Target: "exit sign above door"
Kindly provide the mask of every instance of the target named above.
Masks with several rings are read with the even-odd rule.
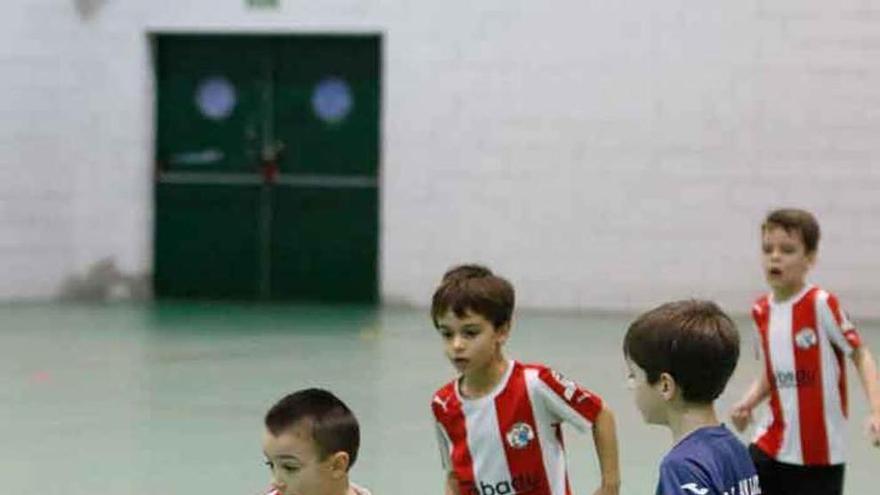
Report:
[[[278,8],[280,0],[245,0],[246,6],[253,8]]]

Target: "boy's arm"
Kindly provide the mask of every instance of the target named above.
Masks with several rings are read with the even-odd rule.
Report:
[[[436,406],[444,401],[437,401],[435,395],[435,402],[432,402],[432,410],[435,420],[435,428],[443,469],[446,474],[444,484],[444,495],[459,495],[458,483],[454,473],[450,455],[453,448],[452,441],[441,424],[437,416],[438,412]]]
[[[731,420],[737,430],[741,432],[744,431],[752,420],[752,410],[770,395],[770,385],[765,372],[762,371],[752,384],[747,392],[740,401],[735,404],[731,416]]]
[[[771,389],[766,372],[762,367],[745,394],[734,406],[730,414],[730,419],[737,431],[743,432],[752,421],[752,410],[769,396]],[[761,339],[758,321],[761,318],[766,318],[765,309],[756,304],[752,309],[753,327],[753,335],[756,336],[755,345],[755,356],[757,359],[766,358],[760,345]]]
[[[878,374],[876,362],[867,346],[862,345],[854,350],[852,355],[852,359],[857,370],[869,404],[871,412],[867,422],[868,433],[874,446],[880,446],[880,383],[878,383]]]
[[[871,413],[867,421],[868,434],[875,446],[880,446],[880,385],[878,385],[878,373],[876,363],[868,347],[863,344],[856,328],[842,309],[838,300],[834,295],[828,295],[824,305],[819,306],[820,322],[826,330],[834,346],[851,356],[858,373],[863,387],[868,400]]]
[[[543,368],[538,375],[538,382],[535,390],[550,414],[561,422],[565,422],[585,433],[591,428],[599,462],[602,478],[602,484],[594,494],[607,495],[617,495],[620,483],[618,452],[615,423],[613,415],[601,398],[549,368]]]
[[[619,464],[618,447],[615,422],[613,414],[607,407],[603,407],[596,419],[593,426],[593,437],[601,472],[601,486],[595,491],[593,495],[618,495],[621,482]]]
[[[452,471],[447,471],[447,478],[444,491],[445,495],[459,495],[458,484],[454,474]]]

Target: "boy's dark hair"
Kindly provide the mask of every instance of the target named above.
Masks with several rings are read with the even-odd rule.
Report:
[[[265,425],[271,434],[277,436],[301,420],[309,420],[311,424],[311,434],[321,460],[334,453],[342,451],[349,455],[349,468],[355,463],[360,441],[358,422],[349,408],[338,398],[328,391],[316,388],[309,388],[287,395],[270,408],[265,417]]]
[[[772,227],[779,227],[783,229],[788,233],[797,232],[801,235],[807,253],[814,253],[817,249],[820,236],[820,227],[815,217],[807,211],[800,209],[786,208],[772,211],[768,214],[760,229],[763,233]]]
[[[739,355],[739,335],[735,324],[713,301],[683,300],[664,304],[641,315],[630,325],[624,340],[623,350],[625,355],[646,372],[648,384],[655,384],[663,372],[670,374],[681,389],[683,399],[688,402],[703,404],[711,403],[721,394],[736,366]]]
[[[431,315],[434,325],[438,327],[438,319],[451,309],[457,317],[464,317],[468,310],[485,317],[496,328],[510,322],[515,303],[514,287],[505,279],[494,274],[486,267],[475,264],[463,264],[449,269],[444,275],[440,284],[434,293],[432,300]]]

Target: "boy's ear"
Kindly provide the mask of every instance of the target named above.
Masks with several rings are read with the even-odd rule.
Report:
[[[817,252],[815,249],[814,251],[807,253],[806,256],[809,266],[812,268],[815,264],[817,256]]]
[[[677,385],[673,377],[668,373],[664,372],[660,374],[658,381],[658,389],[663,399],[668,401],[673,399],[677,392]]]
[[[511,327],[511,321],[509,321],[495,328],[496,333],[500,339],[500,343],[505,343],[509,336]]]
[[[329,465],[331,472],[331,476],[335,479],[339,479],[343,477],[347,474],[350,463],[350,459],[349,454],[343,451],[339,451],[331,455],[329,461]]]

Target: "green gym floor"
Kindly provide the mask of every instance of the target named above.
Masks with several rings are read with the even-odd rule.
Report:
[[[362,447],[351,477],[380,495],[442,493],[440,464],[429,407],[432,392],[454,373],[442,354],[441,344],[423,310],[326,306],[279,306],[176,303],[148,305],[82,305],[19,304],[0,306],[0,477],[3,494],[126,495],[226,494],[257,495],[269,484],[260,446],[263,413],[276,400],[290,391],[314,385],[331,389],[350,405],[362,424]],[[621,338],[632,315],[573,315],[520,312],[507,350],[511,357],[527,362],[545,362],[604,397],[617,415],[625,495],[653,494],[657,463],[672,441],[666,429],[644,425],[625,386]],[[846,493],[869,495],[880,450],[870,447],[862,432],[867,403],[850,363],[851,413]],[[566,430],[569,467],[575,494],[591,494],[599,478],[590,436]],[[757,371],[749,325],[741,321],[743,348],[741,363],[728,390],[719,401],[719,410],[726,411]],[[876,353],[880,350],[880,322],[862,322],[862,335]]]

